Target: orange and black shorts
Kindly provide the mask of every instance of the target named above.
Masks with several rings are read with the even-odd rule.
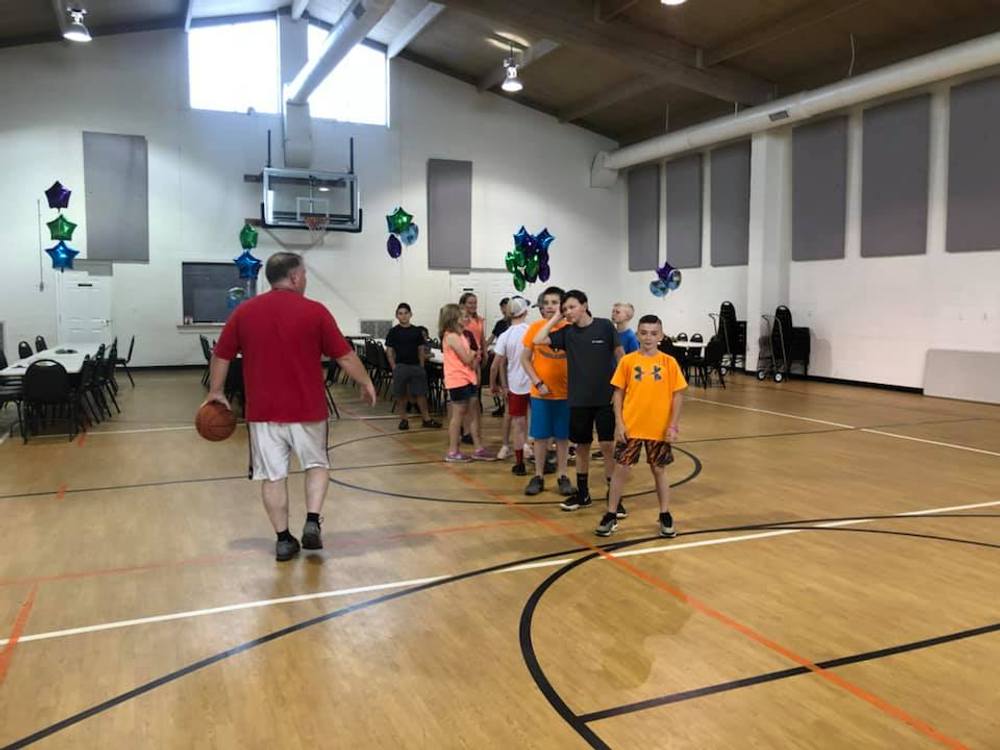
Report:
[[[619,442],[615,444],[614,458],[617,463],[628,466],[632,466],[638,463],[642,447],[645,446],[646,459],[648,464],[655,467],[663,467],[673,462],[674,458],[670,442],[663,441],[647,440],[629,438],[625,443]]]

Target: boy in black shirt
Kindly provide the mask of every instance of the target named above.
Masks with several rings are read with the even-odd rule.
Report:
[[[570,511],[589,506],[592,502],[588,485],[590,451],[595,425],[604,459],[606,481],[609,486],[614,467],[613,459],[615,419],[611,403],[613,390],[610,382],[618,361],[624,354],[615,325],[608,319],[594,317],[590,314],[586,293],[571,289],[563,295],[561,312],[554,315],[535,335],[534,345],[548,344],[554,349],[566,351],[568,364],[568,397],[570,412],[569,440],[577,445],[577,492],[560,505],[563,510]],[[570,324],[556,331],[551,331],[564,317]],[[624,518],[628,512],[619,504],[619,517]]]
[[[428,386],[425,365],[426,360],[425,337],[424,332],[419,328],[411,325],[412,312],[409,305],[404,302],[398,305],[396,312],[398,324],[389,331],[385,341],[387,358],[393,373],[392,388],[394,397],[398,400],[416,401],[422,417],[422,426],[428,428],[440,428],[441,424],[430,417],[427,400]],[[398,426],[401,431],[409,428],[409,423],[405,413]]]

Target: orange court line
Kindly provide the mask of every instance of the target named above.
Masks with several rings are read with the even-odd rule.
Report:
[[[63,500],[65,496],[68,486],[65,482],[62,482],[57,489],[56,496],[56,500]]]
[[[21,605],[17,615],[7,643],[0,652],[0,685],[2,685],[13,656],[13,652],[19,640],[22,635],[35,602],[38,587],[35,583]]]
[[[776,653],[808,669],[819,677],[877,708],[884,713],[907,724],[926,736],[954,750],[969,750],[961,742],[942,733],[931,725],[911,715],[901,708],[869,692],[829,670],[822,668],[788,648],[767,637],[750,627],[715,609],[655,576],[642,570],[594,545],[573,532],[523,506],[519,506],[500,493],[472,477],[457,471],[453,465],[445,463],[444,467],[465,483],[504,503],[508,507],[581,546],[587,548],[631,575],[661,590],[709,617]],[[429,451],[417,448],[405,442],[398,442],[407,450],[417,455],[431,455]],[[373,429],[398,439],[401,434],[389,432],[376,424],[367,421],[362,422]],[[351,410],[343,409],[350,415]]]
[[[80,435],[76,442],[79,447],[82,447],[86,441],[87,437],[87,433],[84,429]]]

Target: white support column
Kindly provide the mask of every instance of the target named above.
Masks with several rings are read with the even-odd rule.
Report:
[[[752,139],[751,154],[749,250],[747,302],[747,371],[755,367],[759,352],[758,338],[766,332],[761,315],[772,315],[777,305],[788,303],[791,254],[791,133],[789,128],[755,134]]]

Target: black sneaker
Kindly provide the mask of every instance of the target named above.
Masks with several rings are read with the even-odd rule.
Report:
[[[286,561],[291,559],[297,555],[300,550],[300,543],[293,537],[288,540],[276,540],[276,561]]]
[[[609,536],[614,532],[618,525],[618,522],[615,514],[609,512],[604,514],[594,533],[598,536],[605,537]]]
[[[659,524],[660,528],[659,533],[661,537],[672,538],[676,536],[672,515],[668,512],[659,514]]]
[[[404,418],[399,421],[398,428],[400,430],[409,430],[409,424],[408,419],[404,417]]]
[[[433,419],[422,420],[421,425],[424,428],[441,428],[442,426],[441,422],[432,418]]]
[[[513,465],[511,470],[514,475],[519,476],[523,476],[527,475],[527,470],[524,463],[517,463]]]
[[[576,490],[567,476],[565,475],[558,478],[558,488],[559,494],[566,496],[573,495],[576,491]]]
[[[323,549],[323,545],[321,537],[321,526],[320,522],[312,521],[306,521],[302,531],[301,544],[302,548],[309,550]]]
[[[628,512],[625,507],[623,502],[619,501],[618,507],[616,513],[616,517],[619,519],[623,519],[628,517]]]
[[[592,499],[589,493],[582,494],[578,491],[560,504],[560,508],[564,511],[575,511],[592,505]]]
[[[532,477],[524,491],[524,495],[533,496],[539,494],[544,490],[544,480],[537,475]]]

